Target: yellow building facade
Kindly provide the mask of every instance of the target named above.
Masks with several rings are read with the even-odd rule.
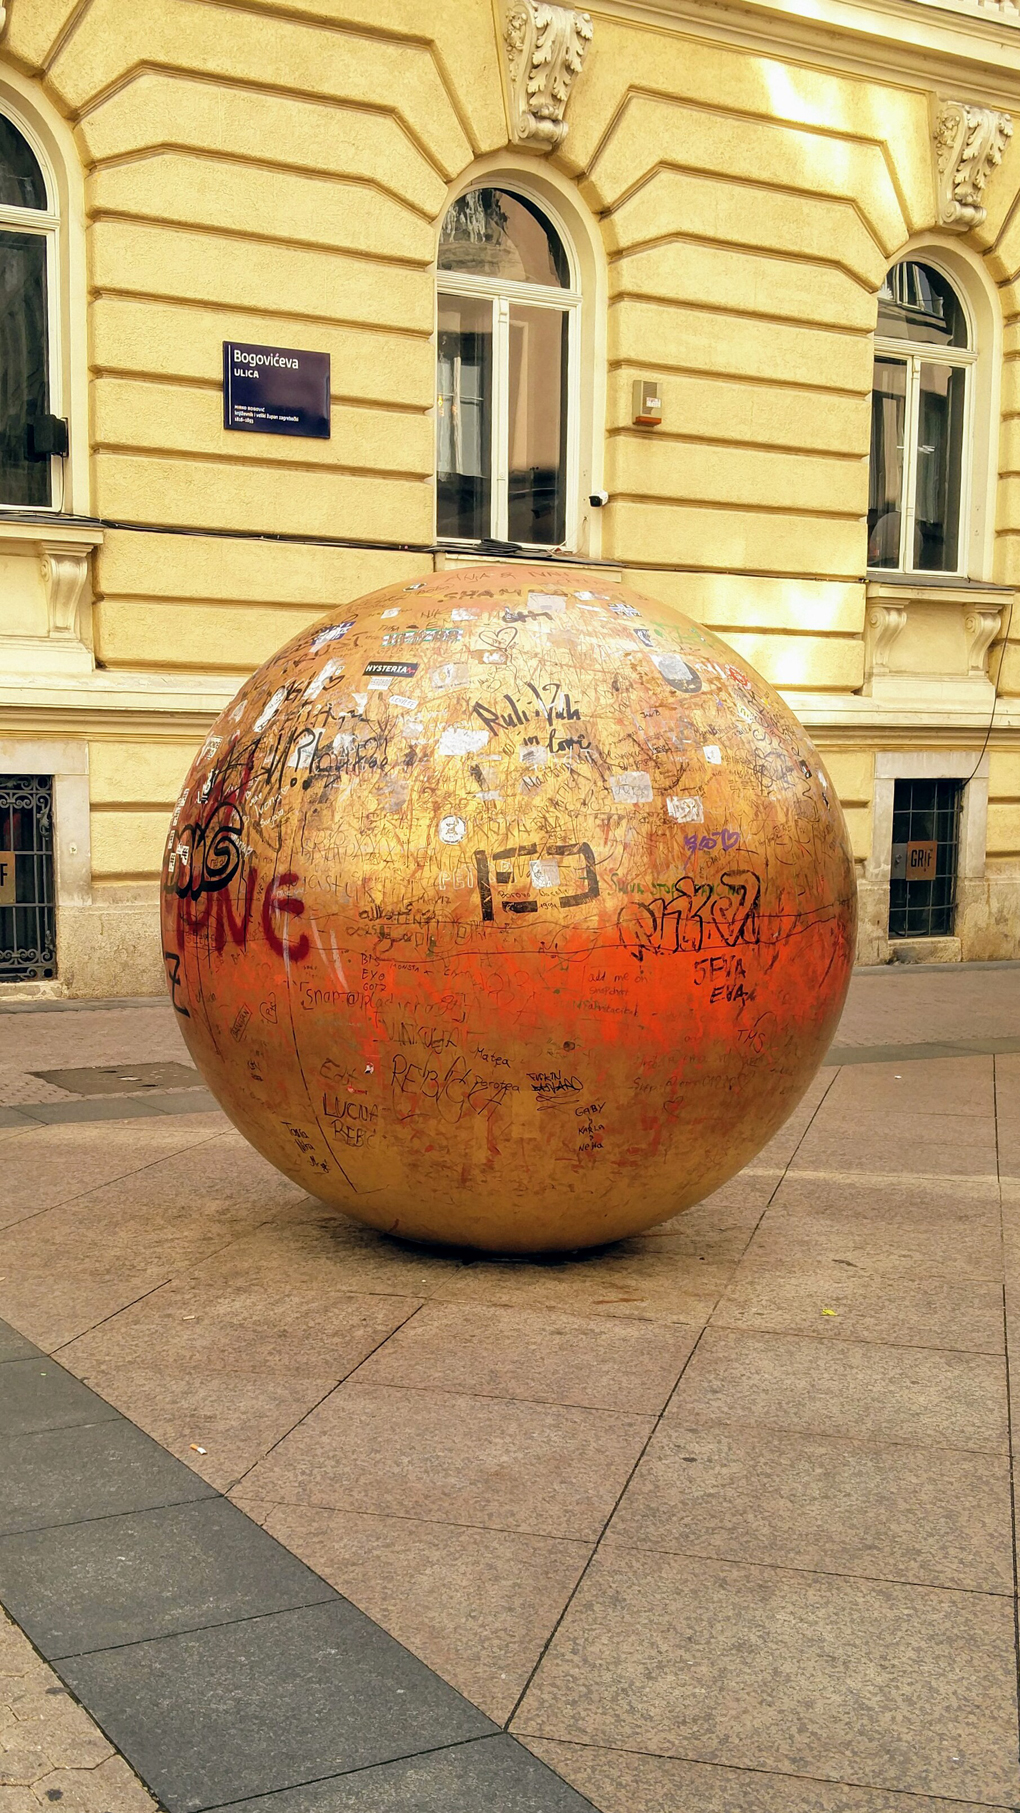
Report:
[[[612,0],[584,11],[517,0],[7,0],[0,66],[0,991],[141,995],[163,988],[156,882],[169,815],[191,757],[247,672],[308,622],[368,590],[467,560],[550,557],[604,567],[714,628],[784,693],[823,753],[851,825],[861,889],[860,959],[1015,957],[1020,921],[1020,301],[1020,19],[1014,0],[813,0]],[[330,355],[329,438],[224,426],[224,345]]]

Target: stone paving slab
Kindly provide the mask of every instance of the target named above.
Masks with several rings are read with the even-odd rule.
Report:
[[[439,1752],[364,1770],[328,1784],[317,1783],[262,1799],[241,1802],[234,1813],[590,1813],[590,1804],[561,1780],[552,1785],[545,1771],[527,1769],[506,1737],[498,1734]]]
[[[89,1425],[34,1433],[0,1441],[0,1536],[183,1503],[210,1496],[213,1490],[202,1478],[166,1453],[143,1432],[118,1417]]]
[[[9,1359],[0,1369],[0,1438],[100,1422],[114,1418],[116,1412],[53,1360],[41,1356]]]
[[[22,1624],[31,1624],[34,1641],[49,1656],[57,1659],[335,1599],[336,1592],[226,1500],[209,1497],[189,1503],[0,1537],[0,1600]]]
[[[63,1659],[59,1673],[133,1763],[169,1813],[189,1813],[477,1738],[496,1730],[493,1723],[348,1602],[335,1597],[331,1602]]]
[[[420,1774],[391,1775],[383,1786],[393,1807],[420,1805],[419,1785],[436,1798],[448,1778],[464,1803],[473,1775],[443,1761],[441,1752],[498,1734],[494,1722],[224,1498],[201,1498],[200,1482],[47,1356],[0,1363],[0,1407],[8,1401],[11,1381],[30,1374],[33,1430],[0,1440],[0,1493],[25,1500],[28,1444],[49,1441],[48,1526],[0,1536],[0,1595],[33,1642],[158,1796],[167,1813],[197,1813],[248,1797],[258,1798],[335,1778],[421,1757]],[[475,1786],[506,1784],[507,1800],[542,1813],[564,1813],[587,1804],[514,1740],[506,1739],[474,1769]],[[0,1762],[0,1784],[29,1787],[43,1770],[43,1749],[27,1745],[19,1727],[26,1709],[20,1690],[7,1710],[6,1726],[19,1725]],[[116,1500],[148,1492],[149,1511],[131,1515]],[[45,1760],[51,1760],[59,1720],[51,1716],[44,1731]],[[95,1729],[81,1714],[76,1736],[83,1743]],[[8,1422],[19,1428],[24,1419],[20,1398]],[[79,1419],[72,1427],[51,1426],[71,1412]],[[111,1447],[113,1431],[129,1439]]]

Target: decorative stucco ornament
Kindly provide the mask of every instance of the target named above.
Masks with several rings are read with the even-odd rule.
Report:
[[[172,815],[163,875],[163,942],[172,1000],[194,1060],[228,1115],[257,1149],[302,1187],[358,1221],[399,1236],[502,1251],[574,1249],[628,1236],[695,1204],[746,1165],[787,1118],[822,1062],[844,1001],[854,950],[854,868],[836,793],[792,711],[728,646],[671,608],[622,587],[600,570],[518,565],[443,572],[348,604],[299,634],[255,673],[210,731]]]
[[[943,104],[938,111],[933,134],[936,157],[939,222],[943,227],[962,232],[982,224],[987,216],[982,195],[989,176],[1001,161],[1005,147],[1012,135],[1013,127],[1010,114],[989,108],[952,101]]]
[[[589,15],[572,7],[548,4],[542,0],[512,0],[506,12],[504,36],[509,74],[511,133],[514,142],[547,152],[559,147],[568,132],[564,112],[573,81],[580,72],[594,29]]]

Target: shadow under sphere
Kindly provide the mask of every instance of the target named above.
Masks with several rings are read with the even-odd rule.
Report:
[[[635,1233],[695,1203],[742,1167],[790,1114],[825,1054],[848,988],[856,923],[853,866],[841,809],[816,753],[786,705],[730,648],[671,608],[577,567],[512,565],[450,571],[376,593],[321,619],[261,667],[215,724],[193,765],[173,815],[164,868],[163,935],[171,994],[189,1050],[225,1111],[256,1148],[298,1184],[366,1224],[406,1237],[511,1252],[586,1247]]]

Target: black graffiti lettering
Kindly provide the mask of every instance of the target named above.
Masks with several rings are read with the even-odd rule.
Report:
[[[733,948],[737,943],[758,944],[760,935],[758,909],[761,887],[759,877],[750,871],[728,871],[715,883],[699,883],[689,876],[680,878],[668,896],[661,895],[648,902],[627,901],[618,914],[618,929],[622,944],[639,963],[650,955],[675,954],[684,951],[700,952],[708,936],[717,935],[724,945]]]
[[[179,899],[197,900],[201,895],[215,892],[228,886],[238,871],[242,858],[243,817],[236,802],[219,798],[210,805],[204,815],[172,833],[167,865],[168,885]]]
[[[555,846],[550,849],[549,855],[557,858],[578,855],[584,859],[586,888],[584,892],[561,897],[559,903],[560,907],[564,909],[575,907],[599,897],[599,884],[596,869],[594,853],[588,843],[583,843]]]
[[[494,914],[488,858],[484,851],[476,851],[474,855],[481,908],[482,921],[494,921]]]
[[[176,1012],[183,1017],[191,1017],[188,1007],[181,1004],[178,998],[178,992],[180,985],[180,975],[181,955],[175,951],[164,949],[163,954],[170,990],[172,1004]]]

